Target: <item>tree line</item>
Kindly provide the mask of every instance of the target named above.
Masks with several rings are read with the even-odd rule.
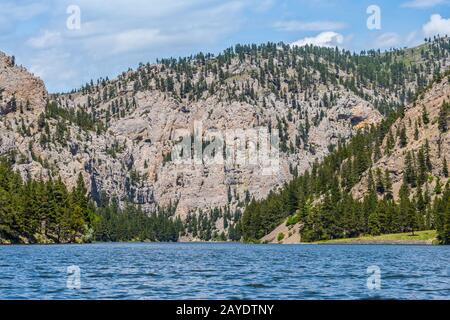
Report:
[[[177,241],[180,234],[183,230],[183,225],[180,219],[173,219],[173,211],[161,209],[150,215],[145,214],[139,207],[130,204],[121,210],[115,200],[107,201],[98,206],[90,199],[83,178],[80,173],[75,187],[69,190],[60,178],[38,179],[28,178],[24,180],[18,172],[13,169],[14,161],[9,158],[1,158],[0,163],[0,243],[79,243],[95,241]]]
[[[0,162],[0,238],[13,243],[56,243],[81,242],[85,241],[96,218],[95,208],[86,196],[87,191],[80,175],[76,185],[72,190],[68,190],[61,179],[36,180],[30,179],[24,181],[19,173],[12,170],[12,163],[2,158]]]
[[[246,208],[241,222],[244,241],[257,241],[287,219],[288,224],[302,222],[301,232],[302,240],[306,242],[354,237],[364,234],[374,235],[422,230],[437,229],[439,240],[443,243],[450,244],[450,185],[448,181],[443,187],[439,181],[443,177],[448,178],[448,167],[444,156],[443,170],[434,190],[429,190],[426,182],[431,171],[427,143],[416,153],[409,152],[406,156],[404,173],[398,201],[394,201],[390,174],[379,169],[375,170],[370,169],[374,159],[379,157],[381,143],[386,136],[393,140],[391,148],[404,144],[401,129],[395,138],[390,129],[395,120],[404,114],[401,110],[383,121],[380,125],[361,130],[347,143],[340,143],[335,150],[320,163],[316,162],[309,171],[286,184],[280,190],[271,192],[266,199],[259,201],[252,200]],[[361,200],[355,199],[350,192],[352,188],[363,176],[367,172],[368,192]],[[443,115],[449,106],[444,102],[439,118],[441,130],[447,130],[443,124]],[[391,152],[388,146],[383,152]]]

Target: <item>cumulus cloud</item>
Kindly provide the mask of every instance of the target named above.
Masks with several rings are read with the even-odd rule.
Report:
[[[422,29],[425,35],[428,36],[433,36],[438,34],[441,35],[450,35],[450,18],[448,19],[443,18],[440,14],[434,14],[430,17],[430,21],[429,21],[424,25]]]
[[[23,3],[21,4],[13,2],[2,2],[0,5],[0,11],[2,14],[1,20],[6,20],[22,20],[20,21],[26,20],[41,14],[45,12],[48,8],[48,6],[44,4],[40,3]]]
[[[377,37],[375,41],[375,47],[380,48],[385,48],[398,46],[401,42],[401,40],[400,36],[396,33],[391,32],[387,32]]]
[[[433,7],[447,2],[446,0],[415,0],[407,2],[406,2],[402,4],[402,7],[412,8],[416,8],[420,9]]]
[[[47,4],[39,3],[20,3],[5,1],[0,1],[0,32],[6,32],[13,28],[16,23],[27,20],[40,15],[44,13],[48,8]]]
[[[238,23],[239,17],[245,7],[244,2],[235,0],[224,3],[220,1],[196,0],[185,1],[175,0],[171,1],[153,0],[144,1],[140,0],[128,0],[127,2],[115,0],[110,0],[106,3],[102,0],[95,1],[87,0],[79,0],[82,17],[81,29],[74,32],[67,33],[68,36],[79,39],[83,38],[87,39],[95,37],[102,38],[106,36],[118,36],[119,38],[128,33],[134,39],[141,38],[145,40],[155,37],[157,32],[162,37],[168,34],[178,33],[189,39],[189,33],[204,28],[209,34],[215,34],[217,29],[234,29]]]
[[[275,0],[263,0],[261,1],[255,5],[255,11],[260,12],[265,12],[269,10],[274,6],[275,2]]]
[[[23,0],[19,6],[15,0],[1,0],[0,5],[0,37],[14,44],[23,42],[26,46],[16,46],[13,52],[19,61],[28,67],[45,81],[50,91],[62,91],[77,87],[93,78],[104,77],[113,77],[120,72],[141,62],[150,62],[162,57],[187,55],[210,48],[214,48],[230,35],[240,30],[245,23],[246,11],[263,12],[268,10],[275,4],[274,0],[232,0],[224,2],[223,0],[102,0],[77,0],[76,4],[81,8],[81,28],[76,30],[66,29],[66,20],[69,16],[66,12],[67,6],[73,4],[73,0],[46,0],[41,2],[46,6],[33,4],[33,0]],[[32,19],[44,11],[43,19],[39,18],[30,22],[39,26],[26,29],[19,39],[10,32],[5,32],[3,12],[8,12],[11,29],[18,25],[18,20]]]
[[[224,36],[238,30],[241,23],[240,17],[243,7],[241,2],[229,2],[216,6],[204,8],[198,8],[185,14],[164,16],[155,19],[151,22],[130,22],[123,26],[119,23],[102,20],[89,21],[83,24],[81,30],[67,35],[80,44],[88,54],[97,55],[100,51],[104,57],[120,54],[157,50],[161,52],[167,49],[168,54],[173,55],[178,48],[213,44]]]
[[[55,78],[57,81],[65,84],[75,77],[79,75],[79,69],[76,64],[70,53],[64,52],[54,48],[46,50],[43,50],[39,52],[31,58],[30,62],[31,62],[30,72],[44,79],[49,78]],[[53,63],[48,63],[50,59]]]
[[[60,44],[62,39],[61,37],[61,33],[56,31],[54,32],[47,30],[45,30],[41,35],[28,39],[27,44],[36,49],[42,49],[51,47]]]
[[[320,31],[333,30],[337,30],[345,28],[345,24],[340,22],[330,21],[314,21],[308,22],[296,20],[291,20],[289,21],[279,21],[274,24],[275,29],[282,31]]]
[[[314,37],[307,37],[297,41],[291,43],[291,46],[299,46],[312,45],[326,47],[333,47],[342,45],[344,42],[344,36],[341,34],[331,31],[326,31],[328,32],[323,32]]]
[[[423,38],[421,32],[417,30],[411,32],[406,36],[405,45],[409,47],[412,47],[420,45],[423,41]]]

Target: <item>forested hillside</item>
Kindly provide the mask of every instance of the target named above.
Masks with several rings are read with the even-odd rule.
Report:
[[[83,180],[79,179],[76,187],[69,191],[61,179],[44,181],[29,180],[25,182],[18,173],[11,169],[11,163],[4,159],[0,163],[0,242],[25,243],[55,243],[78,242],[86,241],[95,218],[95,208],[87,197],[87,192]]]
[[[88,197],[87,191],[82,176],[79,175],[76,186],[70,191],[59,177],[56,181],[52,179],[46,181],[29,179],[25,182],[18,173],[13,171],[11,159],[0,159],[0,244],[21,243],[79,243],[95,241],[176,241],[183,230],[182,222],[178,219],[172,219],[173,213],[162,210],[157,213],[148,215],[132,204],[121,210],[113,200],[97,207]]]
[[[242,227],[244,238],[248,241],[260,239],[281,223],[291,225],[300,224],[300,237],[304,242],[393,233],[437,229],[440,240],[444,243],[450,243],[450,187],[447,160],[450,153],[450,144],[448,128],[450,112],[450,75],[448,71],[443,77],[438,77],[434,84],[418,94],[415,103],[392,114],[379,125],[360,130],[350,142],[337,145],[335,150],[320,163],[314,164],[313,168],[286,185],[281,190],[271,193],[268,198],[262,201],[253,201],[247,206],[242,219]],[[393,180],[400,173],[401,186],[393,190]],[[355,192],[355,186],[359,184],[359,192]],[[393,160],[394,167],[387,166]]]
[[[27,208],[10,210],[0,221],[3,230],[0,237],[17,241],[20,234],[30,241],[83,241],[84,237],[109,241],[138,239],[159,240],[240,240],[243,230],[246,237],[258,237],[280,223],[279,219],[295,214],[298,198],[289,200],[289,207],[274,213],[276,218],[267,218],[251,232],[240,224],[244,208],[254,199],[253,205],[284,184],[312,169],[317,171],[324,158],[335,150],[341,150],[349,139],[360,129],[360,145],[378,133],[379,148],[386,132],[376,133],[376,128],[387,116],[413,101],[416,95],[434,81],[450,66],[450,38],[436,37],[415,48],[383,52],[374,50],[355,53],[343,49],[308,46],[299,47],[280,43],[237,45],[217,55],[200,53],[191,57],[162,59],[153,64],[143,63],[135,70],[130,69],[114,79],[98,79],[70,92],[49,95],[41,81],[16,64],[15,59],[0,53],[0,156],[9,158],[6,170],[12,170],[24,189],[31,182],[39,185],[54,184],[46,192],[59,188],[66,198],[55,215],[51,209],[44,215],[38,217],[38,227],[19,222],[22,214],[25,222],[36,218],[26,212]],[[264,128],[271,132],[277,128],[280,144],[278,172],[263,175],[261,165],[240,165],[232,161],[217,166],[203,162],[180,167],[170,157],[179,138],[176,133],[179,128],[190,132],[190,140],[197,133],[194,122],[201,122],[200,135],[210,129],[218,131]],[[347,177],[346,187],[356,198],[365,196],[369,164],[366,151],[361,155],[355,151],[359,168]],[[79,211],[73,199],[72,191],[84,183],[90,208],[73,217],[72,212]],[[406,124],[407,129],[398,131],[400,139],[415,129]],[[52,230],[65,219],[72,221],[62,230]],[[394,198],[397,192],[398,174],[392,174]],[[2,191],[12,193],[21,189],[11,189],[5,185]],[[225,144],[222,150],[213,150],[218,154],[227,154]],[[211,142],[203,140],[202,151]],[[434,150],[436,143],[429,140],[430,147]],[[339,154],[343,161],[348,154]],[[418,143],[425,139],[419,134]],[[422,129],[417,121],[417,132]]]

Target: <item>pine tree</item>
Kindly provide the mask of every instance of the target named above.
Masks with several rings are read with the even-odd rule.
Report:
[[[406,147],[408,142],[406,132],[406,130],[405,126],[403,126],[400,131],[400,147],[402,148]]]
[[[432,172],[432,165],[430,155],[430,148],[428,139],[426,139],[424,152],[425,158],[426,169],[430,172],[431,170]]]
[[[438,239],[444,244],[450,244],[450,188],[449,183],[447,183],[444,194],[441,199],[436,200],[434,206],[434,213],[436,217],[436,226],[438,234]]]
[[[440,180],[441,179],[437,179],[435,188],[434,190],[435,194],[440,195],[442,191],[442,186]]]
[[[232,201],[232,197],[231,186],[228,186],[228,190],[227,195],[228,203],[231,203]]]
[[[427,173],[427,169],[425,161],[425,157],[423,148],[422,148],[420,149],[419,150],[417,159],[418,163],[418,176],[417,174],[418,185],[420,186],[424,183],[426,182]]]
[[[414,140],[416,140],[416,142],[419,138],[419,132],[417,122],[415,124],[414,136]]]
[[[442,173],[444,177],[448,178],[449,176],[449,174],[447,162],[446,158],[444,156],[443,162],[443,166]]]
[[[425,107],[425,105],[422,109],[422,120],[425,125],[427,125],[429,122],[429,116],[427,111]]]
[[[412,187],[416,187],[417,183],[417,178],[413,160],[411,152],[406,153],[404,168],[405,166],[404,172],[404,174],[403,178],[405,183],[410,185]]]
[[[381,170],[380,168],[377,168],[376,173],[376,191],[381,194],[384,194],[385,190],[384,181]]]
[[[443,133],[447,132],[448,130],[448,119],[447,121],[450,103],[443,102],[439,113],[438,124],[439,130]]]
[[[371,212],[368,217],[368,233],[374,236],[380,235],[380,228],[381,230],[380,223],[380,218],[377,210],[375,210]]]
[[[395,140],[393,135],[391,131],[390,130],[387,139],[386,150],[386,154],[390,154],[390,153],[395,146]]]
[[[85,185],[84,179],[80,171],[77,181],[76,186],[72,193],[72,198],[73,206],[77,206],[80,209],[84,219],[87,221],[91,218],[93,213],[90,204],[89,200],[87,196],[88,191]]]
[[[401,188],[399,195],[400,197],[400,204],[399,211],[400,209],[401,222],[400,220],[402,231],[409,231],[413,234],[416,229],[418,224],[415,210],[409,198],[409,192],[407,186],[403,185]]]
[[[392,184],[392,183],[389,172],[386,168],[384,176],[385,194],[385,199],[387,200],[391,200],[393,199]]]

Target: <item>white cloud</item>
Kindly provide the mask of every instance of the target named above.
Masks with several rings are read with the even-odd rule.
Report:
[[[43,49],[48,48],[52,46],[58,45],[61,41],[62,40],[60,32],[54,31],[45,30],[41,35],[34,37],[31,38],[27,40],[27,44],[36,49]]]
[[[314,37],[307,37],[303,39],[291,43],[291,46],[299,46],[312,45],[326,47],[333,47],[342,45],[344,42],[344,36],[341,34],[331,31],[326,31],[328,32],[323,32]]]
[[[19,22],[28,20],[39,15],[43,13],[47,10],[47,6],[44,4],[37,3],[19,4],[2,0],[0,4],[0,32],[6,32],[10,30],[10,29],[14,29],[15,25]]]
[[[74,41],[79,42],[79,46],[92,56],[99,57],[99,53],[105,57],[119,54],[152,51],[170,50],[170,55],[176,54],[176,49],[189,46],[212,44],[222,37],[239,29],[241,23],[240,14],[244,8],[240,2],[235,1],[207,8],[201,8],[179,16],[170,16],[158,19],[151,23],[141,23],[131,22],[122,28],[122,25],[106,20],[89,21],[82,24],[82,28],[75,32],[67,32],[67,37]]]
[[[70,82],[74,77],[78,75],[78,67],[74,64],[74,60],[70,53],[64,52],[57,49],[50,49],[48,50],[43,50],[39,52],[31,58],[30,62],[31,62],[30,72],[44,79],[51,77],[54,81],[63,82]]]
[[[378,48],[385,48],[398,46],[401,42],[400,36],[397,33],[389,32],[381,35],[376,38],[375,43],[375,47]]]
[[[136,29],[128,30],[112,35],[108,35],[87,39],[84,43],[87,51],[95,55],[101,50],[107,49],[103,56],[108,56],[126,53],[141,52],[164,49],[168,49],[170,54],[174,54],[169,50],[173,50],[186,46],[211,44],[215,42],[219,32],[226,33],[226,30],[215,30],[213,33],[206,30],[200,30],[195,28],[184,34],[178,32],[168,33],[158,29]]]
[[[406,2],[402,4],[402,7],[412,8],[416,8],[420,9],[433,7],[441,4],[446,3],[446,0],[411,0],[413,1]]]
[[[39,3],[19,4],[11,2],[2,2],[0,5],[1,18],[2,20],[6,19],[11,20],[27,20],[45,12],[47,10],[47,6],[45,4]]]
[[[152,29],[135,29],[127,30],[113,34],[108,34],[99,36],[95,36],[84,41],[88,50],[90,47],[92,54],[103,48],[108,48],[108,54],[117,54],[136,51],[151,47],[154,47],[170,41],[169,37],[161,33],[160,29]]]
[[[414,47],[419,45],[423,42],[423,38],[420,32],[416,30],[411,32],[406,36],[405,45],[409,47]]]
[[[309,22],[294,20],[289,21],[280,21],[275,23],[274,26],[277,30],[282,31],[320,31],[333,30],[337,30],[345,28],[345,24],[340,22],[328,21],[313,21]]]
[[[158,29],[135,29],[122,32],[114,36],[114,40],[115,52],[118,53],[136,50],[144,48],[150,45],[154,45],[159,43],[164,40],[164,35],[163,37]]]
[[[440,14],[434,14],[430,17],[430,21],[425,24],[422,29],[425,35],[428,36],[433,36],[438,34],[442,36],[445,35],[450,35],[450,18],[448,19],[443,18]]]
[[[274,6],[275,2],[275,0],[262,0],[262,1],[256,4],[255,7],[255,11],[260,12],[265,12],[269,10]]]
[[[81,28],[77,30],[68,30],[65,23],[67,6],[74,0],[51,0],[41,1],[48,7],[28,4],[33,0],[25,0],[21,2],[14,0],[0,0],[0,9],[5,9],[9,16],[8,24],[4,23],[3,10],[0,16],[0,36],[11,43],[20,42],[26,45],[13,49],[18,60],[44,79],[50,91],[55,92],[74,88],[91,79],[107,76],[111,78],[130,67],[136,66],[140,62],[151,62],[160,57],[189,55],[199,51],[215,51],[222,47],[222,41],[226,41],[230,35],[240,30],[246,22],[246,11],[264,12],[276,4],[274,0],[188,0],[76,0],[81,9]],[[19,24],[17,19],[25,20],[41,13],[45,14],[32,22],[37,25],[25,30],[20,39],[15,37],[13,32]]]

